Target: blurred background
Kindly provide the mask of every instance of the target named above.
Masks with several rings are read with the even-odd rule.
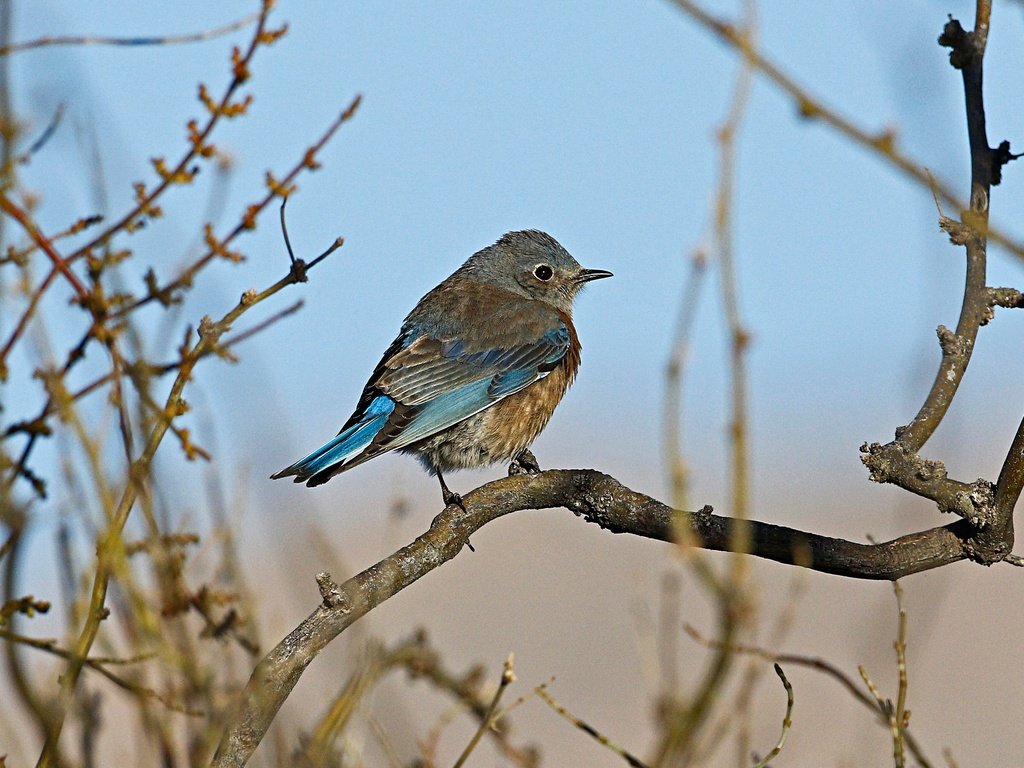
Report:
[[[300,284],[254,311],[251,324],[302,297],[304,308],[238,347],[240,363],[206,360],[186,396],[194,408],[183,422],[214,456],[211,466],[186,462],[168,445],[157,465],[170,481],[160,490],[175,526],[208,532],[215,505],[233,519],[240,562],[259,604],[258,635],[271,646],[317,605],[316,572],[350,576],[408,542],[441,510],[436,484],[411,458],[387,455],[314,490],[266,478],[335,435],[377,361],[417,299],[473,253],[511,229],[538,228],[553,234],[584,266],[612,270],[616,278],[591,286],[577,303],[576,323],[584,346],[581,376],[533,449],[543,467],[594,467],[651,496],[669,499],[664,450],[665,374],[693,251],[709,243],[717,170],[715,130],[724,118],[739,66],[737,57],[670,3],[283,3],[271,17],[289,33],[254,59],[249,115],[224,124],[213,139],[233,160],[225,171],[206,166],[196,189],[169,191],[164,218],[130,241],[140,256],[120,273],[137,290],[148,267],[168,277],[197,250],[202,221],[231,222],[261,193],[265,171],[289,168],[357,93],[363,105],[321,154],[322,170],[301,177],[287,209],[291,244],[308,260],[341,234],[346,244]],[[885,442],[919,407],[938,365],[937,324],[955,325],[962,293],[964,254],[941,234],[931,194],[795,108],[773,85],[756,78],[737,143],[733,232],[741,313],[748,330],[753,517],[851,540],[882,539],[948,522],[933,507],[897,489],[870,484],[857,452],[862,441]],[[680,579],[677,614],[710,636],[715,628],[709,602],[671,546],[604,533],[563,511],[521,512],[487,526],[457,558],[376,610],[313,663],[282,712],[277,729],[307,729],[352,669],[358,643],[372,635],[391,643],[422,626],[455,670],[481,662],[495,681],[508,651],[517,654],[514,699],[554,676],[550,692],[571,711],[640,756],[652,745],[654,705],[666,677],[657,648],[666,575]],[[246,29],[207,42],[153,47],[49,46],[7,58],[13,111],[35,136],[63,109],[58,130],[18,176],[40,198],[36,221],[49,232],[81,216],[127,210],[134,180],[152,180],[151,157],[181,154],[187,118],[200,115],[197,82],[219,93],[227,82],[229,46],[248,40]],[[948,13],[973,24],[973,3],[916,1],[761,5],[757,46],[828,105],[874,132],[892,128],[903,151],[966,197],[969,171],[960,79],[935,41]],[[936,765],[946,746],[961,766],[1012,764],[1022,751],[1020,571],[964,563],[906,579],[911,730]],[[895,695],[896,610],[891,587],[756,562],[762,640],[778,650],[825,658],[854,676],[863,663],[885,695]],[[954,408],[923,454],[943,460],[955,478],[996,477],[1024,407],[1023,317],[1005,310],[984,330]],[[729,514],[727,331],[713,262],[690,339],[682,449],[691,473],[690,504]],[[880,765],[892,760],[889,736],[838,684],[811,670],[793,668],[794,726],[778,765]],[[37,0],[14,6],[12,41],[62,34],[167,35],[213,28],[253,12],[253,1],[69,4]],[[289,267],[275,212],[235,244],[248,258],[240,264],[217,263],[168,319],[154,307],[152,325],[166,330],[146,352],[158,359],[173,356],[187,326],[230,309],[243,290],[272,283]],[[1022,5],[997,2],[985,65],[989,140],[1021,142]],[[92,551],[91,529],[59,484],[35,510],[19,585],[39,597],[57,592],[55,532],[68,525],[82,558]],[[516,742],[537,742],[549,766],[616,766],[623,762],[533,698],[512,714]],[[407,762],[444,705],[424,686],[393,677],[376,692],[371,706]],[[770,671],[755,691],[749,743],[763,754],[775,741],[784,710],[784,694]],[[1020,241],[1024,176],[1013,164],[992,197],[992,221]],[[1,395],[7,419],[39,408],[28,355],[13,357]],[[0,717],[0,749],[15,766],[34,758],[39,744],[12,717]],[[1022,286],[1021,260],[993,248],[989,285]],[[681,635],[678,670],[684,685],[700,674],[708,650]],[[467,720],[445,732],[441,754],[457,755],[476,726]],[[65,629],[57,612],[19,625],[37,636],[60,636]],[[501,467],[447,478],[462,493],[505,472]],[[52,440],[33,455],[37,471],[60,463],[61,446]],[[128,764],[132,741],[108,737],[109,764]],[[729,745],[706,764],[737,765],[736,748]],[[771,640],[773,623],[792,612],[784,638]],[[367,765],[387,765],[368,735]],[[482,746],[476,765],[505,764]],[[740,8],[723,2],[710,10],[735,19]],[[57,337],[66,296],[54,301]],[[39,658],[42,680],[58,668]]]

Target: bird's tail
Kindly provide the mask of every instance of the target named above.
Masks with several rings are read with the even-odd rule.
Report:
[[[391,398],[381,395],[374,399],[365,410],[360,420],[340,432],[337,436],[320,448],[286,468],[272,475],[271,480],[294,476],[294,483],[304,482],[311,487],[324,483],[334,475],[348,468],[347,462],[365,449],[385,424],[395,407],[395,403]]]

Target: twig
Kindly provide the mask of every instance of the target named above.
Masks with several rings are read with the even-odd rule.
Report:
[[[724,314],[728,332],[731,415],[727,436],[730,448],[731,512],[739,521],[748,517],[749,486],[746,351],[749,336],[741,322],[733,249],[732,222],[736,137],[744,116],[753,76],[750,63],[745,60],[736,81],[727,114],[718,130],[719,152],[719,174],[712,219]],[[697,556],[687,559],[703,583],[717,598],[718,628],[723,644],[708,662],[701,680],[688,702],[679,702],[673,697],[666,701],[665,726],[652,763],[656,767],[689,763],[697,746],[697,737],[710,717],[719,691],[732,668],[734,655],[730,648],[744,616],[750,614],[741,607],[749,597],[745,582],[748,560],[738,553],[730,560],[727,578],[721,578]],[[757,12],[755,0],[745,0],[741,35],[752,45],[756,36]],[[741,553],[748,550],[747,526],[737,525],[731,530],[730,552]]]
[[[284,202],[292,189],[295,178],[304,170],[314,170],[319,167],[316,156],[343,125],[353,117],[361,104],[361,95],[357,95],[311,146],[306,149],[301,160],[292,167],[280,181],[273,180],[263,198],[247,206],[240,222],[222,239],[217,239],[209,228],[206,238],[210,246],[209,250],[170,282],[112,314],[115,318],[129,313],[142,306],[191,284],[196,274],[217,257],[222,257],[228,252],[227,247],[241,234],[254,226],[257,218],[276,196],[282,197],[282,223]],[[344,237],[338,237],[324,252],[307,264],[292,256],[293,270],[298,282],[305,282],[304,276],[307,271],[343,245]]]
[[[36,140],[32,142],[26,150],[12,160],[15,164],[26,165],[31,160],[32,156],[39,152],[52,137],[55,133],[62,120],[67,106],[61,102],[56,109],[50,121]]]
[[[379,720],[371,715],[368,719],[369,724],[374,735],[386,756],[387,757],[390,768],[403,768],[403,764],[398,755],[394,745]]]
[[[86,36],[82,35],[54,36],[46,36],[30,40],[0,46],[0,57],[32,49],[52,46],[75,45],[147,46],[158,45],[167,45],[205,41],[228,34],[251,24],[260,17],[260,13],[253,13],[234,22],[200,32],[175,35],[139,37]]]
[[[787,702],[786,713],[784,717],[781,734],[778,741],[771,751],[761,760],[753,768],[766,768],[772,760],[780,754],[783,748],[787,737],[792,725],[792,712],[794,704],[794,695],[792,686],[786,677],[780,665],[775,662],[774,669],[781,680],[784,686],[787,696]]]
[[[736,137],[746,111],[753,78],[753,71],[750,59],[745,57],[737,79],[727,117],[718,130],[719,156],[719,182],[714,211],[715,244],[719,263],[721,297],[728,331],[731,413],[728,433],[731,450],[731,484],[732,496],[731,513],[739,518],[747,518],[749,503],[749,480],[746,354],[750,336],[743,323],[740,313],[733,242],[733,193],[736,159]],[[754,49],[757,30],[756,5],[754,0],[744,2],[744,17],[739,35],[744,39],[744,49]],[[738,541],[734,551],[744,551],[743,543]]]
[[[509,685],[516,680],[513,667],[514,655],[510,653],[504,664],[499,685],[484,717],[481,722],[479,727],[455,763],[453,768],[461,768],[477,745],[484,733],[490,729],[495,721],[494,716],[501,698]]]
[[[85,661],[84,665],[100,674],[128,693],[157,701],[170,710],[196,717],[203,717],[207,714],[174,701],[154,690],[134,683],[110,671],[106,665],[128,665],[152,659],[155,655],[150,653],[122,659],[117,658],[91,657]],[[17,634],[0,628],[0,637],[8,642],[23,645],[66,659],[71,659],[71,653],[57,645],[55,640],[33,638]]]
[[[283,238],[293,271],[299,280],[305,282],[305,271],[314,266],[344,244],[344,238],[339,236],[331,245],[309,263],[295,257],[287,229],[285,212],[288,196],[284,194],[279,211],[281,228]],[[359,96],[346,113],[350,116],[358,106]],[[347,118],[344,114],[339,120],[338,126]]]
[[[259,47],[271,44],[285,33],[286,27],[279,30],[267,30],[267,21],[275,0],[262,0],[263,4],[257,19],[256,28],[244,52],[236,51],[232,58],[232,78],[219,101],[214,102],[204,88],[200,86],[200,97],[209,113],[206,122],[201,128],[197,125],[190,124],[189,146],[176,165],[159,174],[161,178],[152,189],[137,188],[137,201],[133,207],[90,241],[82,245],[68,257],[68,261],[75,261],[108,242],[113,235],[124,230],[154,209],[155,202],[161,195],[181,178],[189,176],[188,169],[198,154],[203,155],[209,147],[208,139],[222,118],[234,116],[244,109],[246,102],[233,105],[232,100],[237,90],[249,79],[251,62]]]
[[[906,700],[908,689],[908,682],[906,662],[906,642],[907,614],[903,604],[903,590],[897,580],[893,585],[898,611],[898,627],[897,638],[894,644],[897,658],[898,680],[898,687],[897,700],[890,719],[891,728],[893,735],[894,758],[897,768],[902,768],[905,762],[903,733],[909,722],[910,713],[906,708]]]
[[[679,317],[676,324],[672,348],[666,368],[665,385],[666,389],[663,422],[664,454],[670,482],[670,502],[677,507],[688,507],[689,474],[683,452],[683,408],[686,365],[690,357],[690,339],[696,318],[699,301],[707,272],[707,253],[701,248],[696,248],[689,259],[690,267],[680,302]]]
[[[633,768],[647,768],[646,764],[627,750],[619,746],[592,726],[574,715],[555,700],[546,690],[547,684],[543,684],[534,689],[536,694],[547,703],[549,707],[576,727],[594,739],[603,746],[621,757]]]
[[[50,241],[30,218],[27,212],[13,202],[4,191],[0,191],[0,209],[6,213],[19,223],[29,236],[47,256],[53,264],[53,268],[65,277],[84,306],[88,296],[88,291],[77,275],[70,268],[67,260],[58,253]]]

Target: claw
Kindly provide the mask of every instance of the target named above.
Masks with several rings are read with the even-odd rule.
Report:
[[[464,502],[461,495],[455,492],[453,492],[447,489],[443,489],[442,492],[443,500],[446,506],[455,505],[462,509],[465,512],[467,512]]]
[[[536,475],[540,473],[541,469],[535,456],[528,450],[524,450],[513,459],[509,466],[508,475],[512,476],[525,474],[528,475]]]
[[[442,497],[446,507],[452,505],[458,506],[464,512],[468,512],[460,494],[452,491],[448,488],[439,470],[437,474],[441,487],[442,493]]]

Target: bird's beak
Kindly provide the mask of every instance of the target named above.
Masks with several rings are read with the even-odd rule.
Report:
[[[610,271],[598,269],[583,269],[575,276],[575,283],[582,284],[591,281],[604,278],[612,277],[614,275]]]

